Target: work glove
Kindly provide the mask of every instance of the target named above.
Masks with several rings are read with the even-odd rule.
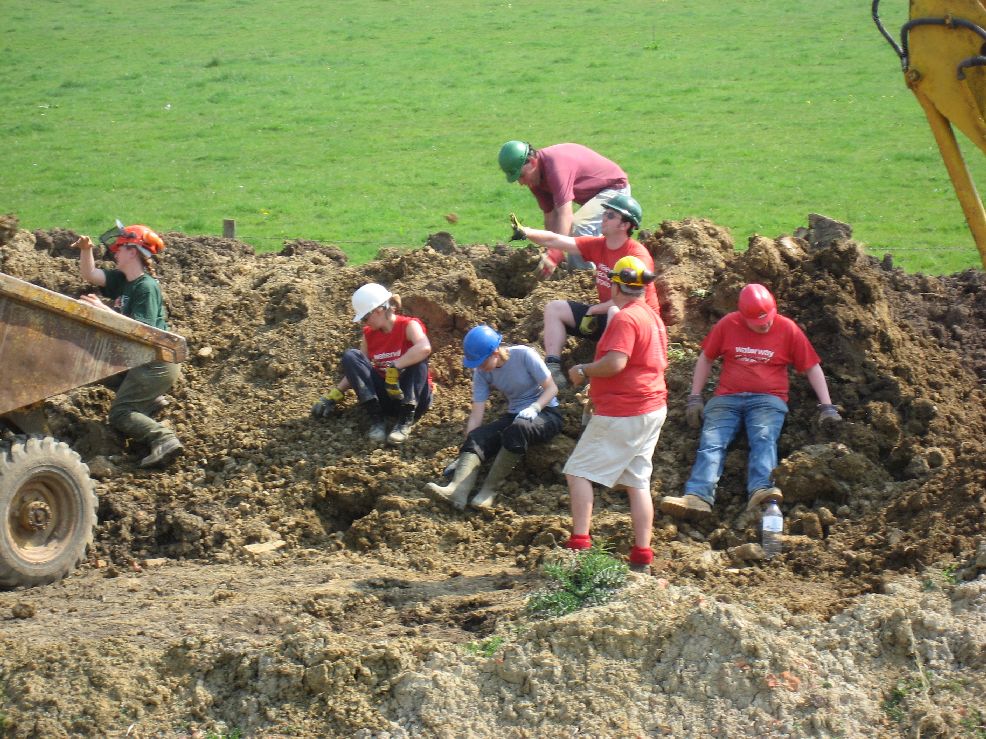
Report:
[[[400,401],[404,400],[404,394],[399,384],[400,372],[398,368],[392,366],[385,369],[385,381],[387,394],[395,400]]]
[[[591,336],[596,331],[598,324],[597,316],[588,314],[586,314],[582,319],[579,325],[579,332],[584,336]]]
[[[332,388],[328,394],[328,396],[323,398],[312,406],[311,413],[312,417],[317,418],[327,418],[335,412],[338,402],[342,400],[343,396],[342,392],[337,388]]]
[[[818,420],[820,424],[825,424],[839,422],[843,420],[835,405],[831,404],[818,404],[819,413]]]
[[[561,260],[560,258],[556,260],[552,258],[552,252],[561,253],[557,250],[549,250],[541,255],[538,265],[535,270],[535,274],[539,280],[547,280],[553,274]]]
[[[517,419],[521,419],[529,421],[536,419],[542,409],[540,405],[536,401],[527,407],[518,412],[516,416]]]
[[[513,230],[509,241],[526,240],[527,237],[523,226],[512,212],[510,215],[510,222]]]
[[[704,402],[701,394],[689,394],[686,406],[686,419],[690,428],[697,429],[701,427],[704,416]]]

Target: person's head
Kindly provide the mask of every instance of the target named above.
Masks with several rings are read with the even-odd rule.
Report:
[[[365,323],[372,328],[379,330],[386,328],[388,322],[392,323],[396,307],[399,307],[399,298],[381,285],[376,283],[369,283],[356,290],[352,297],[352,304],[354,312],[354,323]]]
[[[474,368],[488,369],[484,365],[499,351],[503,336],[488,325],[482,324],[469,330],[463,340],[463,365],[467,368],[476,369]]]
[[[645,294],[646,285],[656,280],[656,275],[647,269],[644,263],[637,257],[628,254],[617,261],[612,270],[608,273],[613,286],[613,299],[617,300],[619,294],[630,300],[640,298]]]
[[[106,247],[106,258],[112,259],[119,265],[131,255],[138,260],[142,266],[153,274],[153,258],[165,249],[165,244],[159,235],[147,226],[137,224],[124,227],[118,219],[115,226],[102,234],[99,239],[102,245]]]
[[[498,157],[499,166],[506,176],[508,182],[517,182],[522,185],[529,186],[537,182],[538,169],[537,164],[537,150],[528,143],[516,140],[507,141],[501,148]]]
[[[765,286],[755,283],[746,285],[740,292],[738,300],[738,309],[746,324],[750,329],[758,333],[766,333],[770,331],[777,314],[776,302],[773,295]]]
[[[603,226],[608,227],[608,221],[618,221],[620,229],[624,231],[628,236],[632,234],[635,228],[639,228],[642,220],[642,209],[638,202],[631,196],[622,194],[616,194],[602,206],[604,210],[602,214]]]

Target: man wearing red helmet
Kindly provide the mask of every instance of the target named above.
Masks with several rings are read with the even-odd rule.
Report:
[[[789,365],[805,374],[819,401],[819,420],[825,423],[841,421],[841,417],[831,401],[818,355],[801,329],[790,319],[777,313],[775,298],[764,285],[748,284],[740,292],[737,311],[728,314],[719,321],[705,338],[694,371],[686,412],[689,426],[702,429],[695,463],[682,497],[665,496],[660,503],[660,511],[676,517],[699,517],[711,513],[718,481],[721,477],[728,447],[742,427],[746,429],[749,446],[747,483],[748,511],[772,500],[780,502],[783,493],[772,484],[772,473],[777,464],[777,443],[787,412]],[[723,358],[722,371],[713,397],[706,406],[701,395],[715,359]]]
[[[98,296],[92,293],[81,296],[80,301],[105,310],[115,310],[133,319],[163,330],[169,330],[160,286],[154,275],[153,257],[165,249],[164,240],[147,226],[135,225],[125,227],[118,221],[116,227],[100,235],[100,241],[107,249],[107,257],[114,259],[117,269],[104,270],[96,267],[92,240],[85,234],[71,245],[80,250],[80,273],[84,280],[100,288],[103,295],[114,301],[111,309]],[[109,424],[124,435],[146,445],[150,451],[141,461],[141,467],[165,466],[181,453],[182,447],[173,430],[150,417],[161,405],[161,397],[172,388],[180,373],[179,365],[169,362],[153,361],[127,371],[109,411]]]

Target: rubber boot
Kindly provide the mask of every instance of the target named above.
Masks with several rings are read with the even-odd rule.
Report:
[[[388,443],[392,445],[398,445],[403,443],[407,438],[414,423],[414,416],[416,409],[416,405],[402,404],[397,423],[387,438]]]
[[[523,455],[501,448],[490,468],[487,476],[480,490],[468,505],[478,509],[491,507],[496,495],[497,490],[502,482],[509,474]]]
[[[385,418],[382,409],[378,400],[375,398],[362,404],[370,419],[370,426],[366,437],[371,441],[378,444],[384,442],[387,436],[386,425]]]
[[[481,461],[478,455],[470,452],[460,454],[452,480],[446,486],[440,486],[434,483],[427,483],[425,493],[434,500],[451,505],[459,510],[464,510],[471,492],[477,480]]]

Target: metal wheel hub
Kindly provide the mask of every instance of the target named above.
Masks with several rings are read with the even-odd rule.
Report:
[[[20,525],[24,530],[35,532],[42,531],[48,527],[52,520],[52,513],[49,505],[44,500],[32,500],[21,506],[19,513],[18,520]]]

